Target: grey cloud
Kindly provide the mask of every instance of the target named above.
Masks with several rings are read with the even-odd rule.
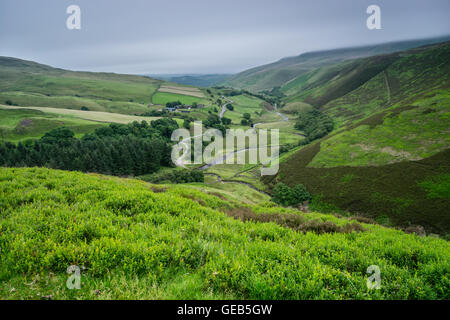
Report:
[[[50,0],[1,0],[0,5],[0,55],[12,56],[29,59],[59,67],[78,70],[107,71],[126,73],[222,73],[237,72],[244,69],[308,51],[397,40],[429,37],[450,33],[449,16],[450,0],[427,1],[407,0],[389,1],[363,0],[319,1],[279,0],[275,1],[259,0],[231,0],[225,1],[209,0],[121,1],[91,0],[54,1]],[[366,15],[365,10],[369,4],[379,4],[382,10],[382,30],[369,31],[365,25]],[[71,4],[80,5],[82,12],[82,30],[70,31],[65,27],[66,9]]]

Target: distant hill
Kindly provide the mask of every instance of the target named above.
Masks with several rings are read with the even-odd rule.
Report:
[[[175,83],[185,85],[190,85],[200,87],[210,87],[222,82],[226,80],[232,76],[228,74],[208,74],[204,75],[196,74],[187,74],[185,75],[149,75],[150,77]]]
[[[224,85],[255,91],[259,91],[285,85],[287,83],[308,72],[318,68],[349,60],[383,54],[397,52],[425,45],[442,42],[450,40],[450,35],[444,37],[416,40],[393,42],[368,46],[355,47],[304,53],[298,56],[285,58],[273,63],[250,69],[233,76],[221,83]]]
[[[102,111],[126,114],[136,114],[148,111],[148,106],[151,102],[151,98],[163,81],[140,76],[110,73],[80,72],[65,70],[29,61],[8,57],[0,57],[0,104],[23,106],[50,107],[80,110],[84,107],[91,111]]]

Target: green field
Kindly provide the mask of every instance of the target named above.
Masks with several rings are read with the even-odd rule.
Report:
[[[227,197],[226,192],[205,194],[193,186],[153,186],[142,181],[45,169],[2,169],[0,173],[2,199],[0,218],[0,298],[5,299],[39,299],[50,296],[55,299],[294,299],[448,299],[449,285],[450,246],[447,241],[430,237],[419,237],[396,230],[317,213],[303,214],[296,210],[280,208],[273,205],[246,205]],[[380,290],[368,290],[366,268],[375,264],[380,268],[382,279]],[[72,265],[81,267],[81,290],[69,290],[66,285],[68,277],[66,270]]]
[[[0,127],[2,140],[11,141],[17,141],[32,138],[40,138],[47,132],[52,129],[62,126],[69,128],[79,136],[93,131],[97,128],[104,126],[104,124],[97,122],[85,120],[69,116],[55,114],[45,113],[41,111],[28,109],[1,109],[0,105]]]
[[[234,111],[227,110],[224,117],[231,119],[233,124],[233,128],[249,129],[249,127],[240,125],[244,113],[249,113],[254,123],[257,124],[257,129],[279,129],[280,133],[280,145],[292,144],[296,144],[299,140],[304,139],[299,135],[302,133],[294,128],[295,121],[281,121],[282,117],[273,110],[269,110],[264,106],[268,104],[261,99],[248,95],[237,95],[229,98],[234,102],[232,104],[234,108]],[[290,114],[289,118],[294,118]]]
[[[204,98],[202,98],[186,95],[172,93],[162,92],[156,92],[152,97],[152,103],[155,104],[160,105],[164,105],[168,102],[180,101],[183,104],[188,105],[192,105],[195,101],[199,104],[209,105],[212,102]]]
[[[86,111],[65,109],[42,107],[26,107],[4,106],[0,105],[0,128],[3,134],[3,139],[10,141],[16,141],[31,138],[39,138],[52,129],[63,126],[67,127],[74,131],[77,136],[81,136],[109,123],[120,123],[124,124],[136,121],[140,122],[145,121],[150,122],[160,118],[156,117],[144,117],[102,112]],[[181,125],[183,120],[175,119]]]
[[[161,117],[152,117],[136,116],[113,113],[107,112],[87,111],[67,109],[63,109],[46,107],[22,107],[8,106],[0,105],[0,108],[4,109],[17,110],[35,110],[47,113],[67,116],[71,116],[77,118],[94,121],[100,122],[125,123],[129,123],[135,121],[139,122],[144,120],[149,121],[155,120]]]
[[[80,109],[85,106],[90,110],[129,114],[142,113],[148,111],[147,105],[150,103],[152,95],[163,81],[137,76],[102,73],[75,72],[58,69],[28,61],[11,58],[0,57],[0,103],[24,106],[40,106],[70,109]]]
[[[101,99],[85,98],[69,96],[49,96],[38,93],[22,92],[4,92],[0,94],[0,100],[2,104],[6,104],[8,101],[15,105],[24,106],[31,106],[48,107],[80,110],[84,107],[91,111],[118,113],[131,115],[134,114],[140,114],[150,110],[147,105],[125,101],[114,101]]]
[[[257,127],[259,129],[278,129],[280,136],[280,145],[293,144],[297,145],[299,141],[304,140],[304,136],[302,135],[301,131],[294,129],[295,121],[279,121],[281,122],[264,123],[258,124]]]

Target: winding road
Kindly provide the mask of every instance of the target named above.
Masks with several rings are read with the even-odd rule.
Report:
[[[279,112],[278,109],[276,102],[274,105],[275,112],[281,117],[282,117],[283,121],[288,121],[288,117],[285,115]]]
[[[233,101],[232,100],[227,98],[224,96],[221,97],[224,99],[229,101],[225,103],[222,106],[221,112],[220,113],[219,118],[223,118],[224,115],[227,110],[227,105],[231,103],[233,103]]]
[[[212,163],[201,166],[198,170],[205,170],[219,164],[224,164],[225,160],[234,155],[243,152],[247,152],[245,151],[250,150],[259,149],[254,147],[252,148],[246,148],[235,151],[230,152],[222,156],[222,158],[213,161]],[[190,145],[191,138],[192,139],[203,135],[196,135],[198,136],[189,137],[182,140],[179,144],[184,146],[187,149]],[[234,102],[230,99],[229,99],[224,96],[221,97],[229,102],[222,104],[222,109],[220,115],[221,119],[227,110],[226,106],[230,103]],[[274,106],[275,113],[281,117],[282,117],[283,121],[288,121],[288,117],[280,112],[278,110],[276,103]],[[175,165],[181,167],[186,168],[183,162],[182,156],[175,161]],[[252,126],[256,131],[257,127],[256,126],[263,123],[257,123]]]
[[[280,116],[281,118],[282,116],[282,121],[287,121],[289,120],[287,116],[278,111],[277,106],[277,104],[273,104],[275,105],[273,106],[276,114]],[[257,126],[261,124],[264,124],[262,123],[256,123],[252,125],[252,128],[257,129]]]
[[[246,148],[235,151],[230,152],[222,156],[222,158],[214,160],[209,164],[204,165],[201,167],[197,169],[201,170],[205,170],[219,164],[223,164],[227,158],[228,159],[230,157],[240,153],[248,150],[252,150],[259,149],[258,147],[253,147],[251,148]]]

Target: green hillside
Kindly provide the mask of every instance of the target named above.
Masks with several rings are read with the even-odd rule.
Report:
[[[186,104],[191,104],[195,102],[210,106],[222,95],[214,90],[208,97],[195,97],[188,94],[195,89],[194,95],[203,95],[202,91],[194,87],[181,86],[173,87],[180,93],[158,92],[164,86],[172,88],[173,84],[141,76],[127,75],[110,73],[78,72],[60,69],[30,61],[7,57],[0,57],[0,116],[5,117],[0,123],[0,131],[2,141],[18,141],[30,138],[39,138],[52,129],[64,126],[74,131],[76,135],[80,137],[107,123],[120,123],[124,124],[136,121],[140,122],[144,120],[150,122],[161,117],[160,111],[167,102],[180,101]],[[180,125],[184,122],[181,114],[163,114],[176,118]],[[199,119],[206,119],[208,115],[208,110],[201,110]]]
[[[0,299],[425,299],[449,299],[450,233],[450,130],[450,41],[411,49],[430,40],[310,53],[236,76],[229,83],[243,81],[249,90],[273,89],[257,93],[224,87],[201,88],[182,86],[138,76],[68,71],[14,58],[0,58],[0,161],[0,248]],[[189,169],[172,167],[172,131],[181,127],[193,129],[194,120],[204,120],[210,128],[279,129],[281,157],[279,175],[260,178],[260,165],[191,165]],[[292,187],[303,183],[313,200],[284,209],[271,201],[280,181]],[[81,290],[69,290],[66,285],[68,266],[79,266],[81,271]],[[374,265],[380,267],[382,278],[381,290],[369,290],[367,268]],[[173,113],[161,110],[167,102],[203,105]]]
[[[232,75],[226,74],[209,74],[201,75],[203,74],[181,75],[174,75],[168,74],[166,75],[148,75],[152,78],[158,79],[175,83],[185,85],[189,85],[199,87],[210,87],[215,85],[224,81]]]
[[[161,105],[165,105],[167,102],[180,101],[182,104],[191,105],[196,102],[196,103],[201,104],[208,104],[212,103],[208,100],[204,98],[200,98],[192,96],[180,94],[161,92],[157,92],[153,95],[152,100],[153,104]]]
[[[349,211],[377,219],[381,222],[406,228],[411,225],[422,225],[429,233],[450,234],[450,223],[448,212],[450,190],[448,186],[450,134],[450,97],[449,93],[450,77],[450,43],[446,42],[392,54],[360,59],[313,71],[293,85],[281,88],[287,93],[296,91],[296,95],[285,97],[286,108],[294,108],[301,120],[306,106],[314,106],[333,119],[336,129],[329,135],[307,147],[301,149],[283,162],[277,179],[291,185],[302,183],[315,195],[315,203],[332,211]],[[431,189],[441,190],[431,195]],[[424,185],[431,186],[429,191]]]
[[[39,138],[47,132],[60,126],[64,126],[72,130],[78,135],[82,135],[93,131],[97,128],[104,126],[105,124],[73,117],[47,113],[38,110],[26,109],[2,109],[0,105],[0,132],[2,141],[16,141],[31,138]]]
[[[300,100],[316,107],[319,107],[356,89],[379,74],[387,68],[395,61],[398,56],[397,54],[391,54],[355,60],[321,68],[312,71],[299,77],[285,85],[280,89],[289,97],[285,98],[287,102]],[[377,93],[371,90],[372,94]]]
[[[450,246],[445,240],[406,234],[400,231],[317,213],[304,214],[296,210],[280,208],[273,205],[244,205],[227,197],[226,193],[200,191],[197,186],[154,186],[141,181],[37,168],[11,169],[0,168],[0,250],[0,298],[5,299],[208,299],[214,298],[259,299],[449,299],[449,286]],[[381,290],[368,290],[366,268],[376,264],[381,270]],[[81,273],[81,290],[69,290],[66,285],[68,266],[79,266]]]
[[[299,95],[285,99],[316,107],[332,118],[338,130],[321,142],[321,149],[309,166],[322,167],[380,165],[406,160],[418,160],[429,157],[448,148],[450,144],[448,126],[450,107],[450,96],[448,90],[450,83],[450,42],[389,55],[372,57],[345,64],[338,75],[328,81],[320,79],[312,83],[310,89],[306,86],[301,90]],[[377,74],[370,77],[372,66],[377,66]],[[295,102],[287,103],[286,108]],[[363,82],[363,77],[370,78]],[[354,71],[348,72],[348,67]],[[350,90],[359,83],[360,85]],[[302,112],[297,113],[302,117]]]
[[[304,76],[311,71],[316,70],[321,67],[330,66],[334,64],[359,58],[402,51],[408,49],[449,40],[449,36],[437,38],[387,43],[376,45],[351,48],[338,49],[305,53],[295,57],[285,58],[273,63],[247,70],[231,77],[223,82],[224,85],[254,91],[259,91],[281,86],[285,85],[299,77]]]
[[[142,113],[149,110],[147,106],[151,100],[151,96],[157,89],[161,81],[139,76],[125,75],[106,73],[76,72],[59,69],[29,61],[12,58],[0,57],[0,103],[24,106],[39,106],[74,109],[85,107],[93,111],[103,111],[128,114]]]
[[[412,104],[416,101],[424,100],[435,95],[438,90],[442,93],[448,90],[448,86],[450,82],[450,66],[448,62],[450,58],[450,42],[416,49],[392,55],[377,57],[371,59],[390,59],[391,63],[387,65],[375,76],[350,92],[341,91],[338,98],[326,103],[316,104],[340,122],[347,120],[354,121],[394,105],[405,107]]]
[[[410,99],[406,102],[397,104],[393,107],[389,108],[384,111],[378,112],[363,120],[349,126],[327,139],[321,142],[321,150],[309,165],[315,167],[356,166],[380,165],[408,160],[420,160],[429,157],[450,147],[449,123],[450,119],[450,95],[448,90],[430,90],[425,96],[416,96],[416,100]]]

